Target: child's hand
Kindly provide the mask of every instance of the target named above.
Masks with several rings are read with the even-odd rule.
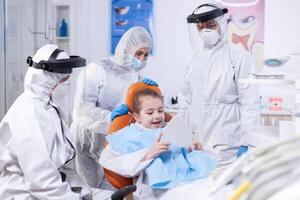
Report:
[[[203,149],[202,145],[198,140],[194,139],[192,139],[192,146],[191,144],[188,148],[188,151],[191,152],[193,150],[202,150]]]
[[[155,158],[160,155],[160,154],[169,150],[169,147],[170,143],[162,142],[160,142],[160,140],[162,136],[163,133],[161,133],[158,138],[155,144],[154,145],[147,153],[144,160],[147,160]]]

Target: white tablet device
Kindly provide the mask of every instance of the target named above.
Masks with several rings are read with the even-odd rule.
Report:
[[[184,118],[180,116],[176,115],[171,120],[162,130],[163,134],[160,141],[163,142],[168,142],[172,144],[175,144],[179,146],[188,146],[192,144],[193,133],[187,124]]]

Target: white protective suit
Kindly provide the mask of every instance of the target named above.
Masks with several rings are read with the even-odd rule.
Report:
[[[224,146],[220,148],[228,149],[227,153],[220,155],[224,160],[236,157],[236,150],[239,145],[247,145],[243,138],[251,128],[259,124],[258,97],[258,89],[253,85],[240,83],[240,78],[247,78],[249,74],[254,73],[254,64],[252,60],[251,55],[238,45],[228,42],[227,39],[226,16],[221,19],[216,19],[222,32],[218,42],[212,46],[207,46],[203,45],[195,51],[187,67],[183,87],[179,95],[179,104],[183,110],[186,110],[190,126],[199,136],[200,141],[211,147]],[[192,24],[195,28],[197,24]],[[196,37],[200,37],[198,32]]]
[[[0,123],[0,131],[1,139],[6,138],[1,143],[0,149],[5,149],[1,152],[0,165],[0,200],[16,199],[20,200],[35,199],[60,199],[79,200],[83,196],[88,195],[92,195],[94,199],[109,199],[112,192],[108,191],[93,190],[75,173],[74,162],[75,150],[73,146],[69,131],[63,118],[59,104],[49,97],[55,91],[55,87],[61,87],[57,84],[69,74],[54,73],[43,70],[30,67],[27,71],[25,78],[25,89],[24,93],[20,95],[11,107],[6,115]],[[37,52],[49,49],[52,50],[48,54],[43,53],[47,57],[42,58],[35,62],[42,60],[48,60],[50,55],[57,46],[53,45],[46,45]],[[76,187],[82,187],[81,193],[75,193],[70,189]],[[57,59],[68,58],[65,52],[58,54]],[[65,174],[65,181],[62,181],[63,177],[60,173]]]
[[[102,169],[98,162],[101,152],[103,148],[104,138],[107,132],[110,122],[111,111],[124,100],[124,94],[128,87],[139,79],[138,72],[132,68],[132,62],[129,61],[129,56],[133,56],[138,49],[145,47],[152,48],[152,39],[147,30],[141,27],[133,27],[124,34],[117,45],[114,57],[105,58],[96,60],[86,67],[86,77],[79,76],[77,90],[75,94],[75,98],[73,114],[74,121],[71,127],[71,130],[75,140],[75,144],[78,154],[76,161],[76,165],[78,172],[87,182],[90,186],[99,188],[111,188],[111,186],[107,185],[107,181],[102,181],[104,177]]]

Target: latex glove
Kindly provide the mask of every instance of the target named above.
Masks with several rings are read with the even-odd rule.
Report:
[[[158,86],[158,83],[152,80],[147,78],[143,78],[142,82],[150,86]]]
[[[129,112],[128,107],[126,104],[122,104],[114,108],[113,112],[111,114],[111,121],[112,121],[117,117],[121,115],[127,114]]]
[[[238,149],[237,152],[237,158],[241,157],[240,156],[248,151],[248,146],[241,145]]]

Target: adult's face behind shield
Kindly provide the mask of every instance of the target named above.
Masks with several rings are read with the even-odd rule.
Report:
[[[62,81],[58,83],[55,89],[51,92],[52,100],[58,107],[61,112],[62,117],[69,128],[73,120],[72,114],[74,106],[75,99],[75,92],[77,87],[77,80],[79,76],[85,77],[85,67],[81,67],[83,68],[73,68],[72,73],[66,76],[66,79],[62,79]]]
[[[30,70],[36,73],[39,81],[32,81],[33,87],[40,87],[49,94],[50,101],[49,102],[50,106],[54,107],[59,116],[67,126],[70,126],[72,119],[72,112],[74,99],[74,95],[76,84],[77,77],[80,73],[85,74],[85,70],[86,60],[78,56],[70,56],[62,50],[58,49],[57,45],[50,45],[48,44],[39,49],[33,57],[28,57],[27,62],[31,68],[35,68]]]
[[[227,36],[226,31],[227,33],[227,14],[228,10],[216,4],[206,3],[208,4],[203,4],[199,6],[187,17],[187,21],[189,30],[189,34],[192,50],[197,50],[207,48],[211,48],[217,45],[221,41],[225,41]]]

